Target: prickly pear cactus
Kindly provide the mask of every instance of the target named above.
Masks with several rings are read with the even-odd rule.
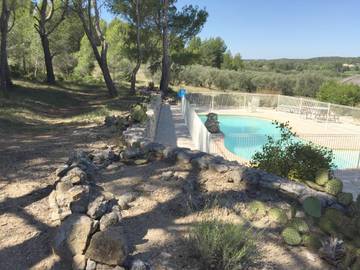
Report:
[[[249,211],[253,216],[260,217],[264,217],[266,214],[266,207],[264,203],[260,201],[254,201],[250,203],[248,207]]]
[[[303,245],[311,250],[312,250],[316,251],[320,249],[322,245],[320,237],[316,235],[312,234],[305,234],[307,235],[303,235],[302,239],[302,243]]]
[[[308,197],[304,200],[303,205],[304,211],[309,215],[313,217],[319,218],[321,215],[321,203],[319,199],[315,197],[309,196],[311,197]]]
[[[301,233],[305,233],[309,232],[309,227],[308,225],[303,219],[299,218],[295,218],[290,222],[289,226],[293,227],[294,228]]]
[[[301,236],[297,230],[291,227],[288,227],[284,229],[281,234],[285,242],[289,245],[295,246],[301,244],[302,240]]]
[[[335,196],[341,192],[343,187],[343,184],[341,180],[337,179],[330,179],[325,185],[325,190],[327,193],[332,195]]]
[[[345,192],[341,192],[337,195],[337,199],[339,203],[343,205],[348,206],[353,202],[353,195],[354,194]]]
[[[279,208],[271,208],[268,213],[269,217],[269,219],[273,222],[281,224],[286,224],[288,220],[288,218],[284,210],[283,210]]]

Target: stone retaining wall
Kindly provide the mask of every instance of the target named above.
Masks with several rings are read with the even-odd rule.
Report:
[[[213,155],[199,151],[185,148],[172,148],[166,147],[160,144],[151,142],[146,136],[146,132],[144,130],[142,137],[136,132],[136,128],[133,127],[124,132],[128,134],[125,138],[127,145],[132,146],[138,146],[146,152],[150,151],[158,152],[158,155],[165,157],[173,156],[176,160],[180,160],[183,162],[190,163],[201,169],[213,169],[219,172],[226,172],[231,171],[234,176],[234,181],[244,181],[251,185],[255,185],[264,188],[275,190],[297,200],[301,203],[306,198],[310,196],[314,196],[320,199],[323,207],[327,207],[332,206],[340,209],[344,208],[337,202],[337,198],[324,192],[320,192],[310,188],[308,186],[259,170],[242,165],[235,161],[230,161],[226,160],[222,157]],[[133,136],[131,134],[135,134],[137,139]]]

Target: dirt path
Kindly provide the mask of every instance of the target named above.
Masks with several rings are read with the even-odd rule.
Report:
[[[59,89],[51,89],[52,93],[48,94],[48,90],[28,88],[30,98],[20,101],[18,97],[24,91],[21,87],[15,91],[16,96],[11,102],[0,107],[4,111],[0,111],[0,269],[70,269],[67,265],[55,264],[58,258],[52,254],[50,243],[55,225],[50,223],[49,208],[47,197],[51,191],[54,180],[51,175],[58,166],[64,163],[72,151],[86,149],[87,151],[104,147],[109,138],[98,125],[94,120],[99,121],[102,117],[97,112],[99,106],[115,106],[117,101],[107,99],[105,92],[96,88],[76,90],[63,87]],[[35,95],[36,91],[43,92],[41,96],[51,94],[66,99],[63,104],[56,100],[47,99],[40,102]],[[116,106],[116,113],[120,113],[126,109],[128,103],[134,102],[123,98],[120,105]],[[8,110],[13,114],[7,115]],[[69,105],[65,105],[67,100]],[[38,102],[38,106],[33,105]],[[90,114],[95,111],[94,115]]]

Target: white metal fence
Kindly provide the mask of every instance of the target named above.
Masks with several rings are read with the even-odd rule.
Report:
[[[259,109],[279,111],[294,114],[307,117],[305,118],[315,117],[318,121],[325,120],[326,122],[337,121],[341,118],[348,116],[348,121],[360,109],[320,102],[314,100],[277,95],[238,93],[225,93],[221,92],[208,94],[198,93],[189,93],[182,103],[182,111],[187,125],[195,145],[200,150],[207,152],[221,155],[230,160],[247,161],[251,159],[253,153],[260,150],[262,146],[266,143],[268,136],[276,136],[272,134],[226,134],[226,140],[224,139],[220,142],[218,138],[215,141],[210,133],[209,133],[198,115],[200,113],[215,111],[223,112],[244,110],[255,111]],[[301,133],[297,134],[302,140],[312,142],[318,145],[332,149],[335,155],[335,162],[339,163],[342,169],[360,169],[360,131],[359,134],[319,134]],[[341,112],[334,116],[337,107],[342,108]],[[326,115],[324,119],[317,119],[323,117],[322,114]],[[309,114],[319,114],[316,116]]]
[[[183,98],[182,101],[182,113],[186,124],[190,134],[192,138],[192,140],[196,148],[202,151],[210,153],[210,137],[211,135],[206,128],[198,115],[195,110],[185,98]]]
[[[320,122],[345,122],[360,125],[360,108],[346,106],[323,102],[308,98],[286,96],[282,95],[248,93],[228,92],[213,92],[209,93],[203,92],[201,93],[189,93],[187,97],[190,103],[195,105],[197,111],[202,112],[217,110],[244,110],[255,111],[258,109],[272,109],[281,112],[291,113],[307,119],[313,119]]]

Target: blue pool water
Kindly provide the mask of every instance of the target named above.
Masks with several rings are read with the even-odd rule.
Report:
[[[280,138],[280,131],[271,121],[259,118],[253,117],[226,115],[219,115],[218,119],[220,123],[220,128],[225,137],[225,147],[230,151],[240,157],[249,160],[251,160],[253,156],[257,151],[261,151],[262,147],[267,141],[269,135],[276,139]],[[334,162],[338,169],[352,168],[356,168],[360,151],[334,150]],[[206,122],[206,115],[200,115],[201,121]]]

